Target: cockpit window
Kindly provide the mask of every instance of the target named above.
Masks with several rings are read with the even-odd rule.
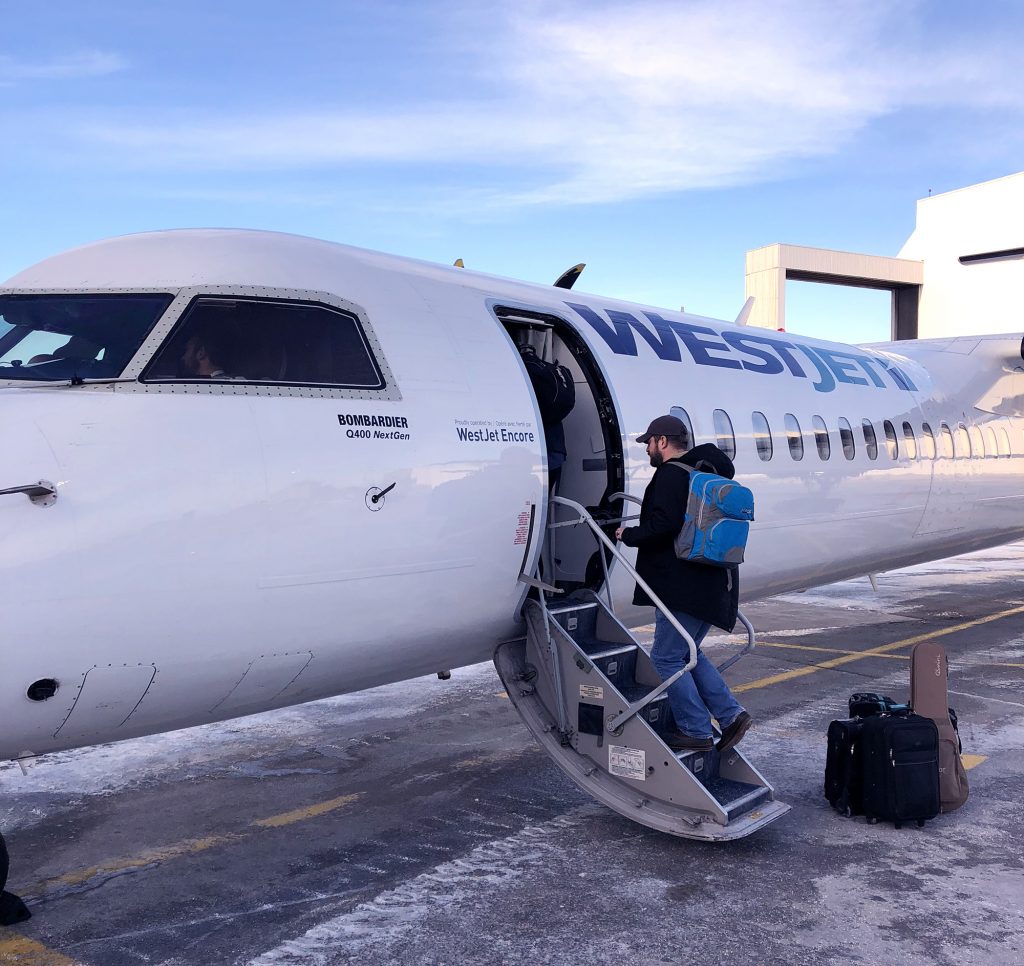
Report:
[[[340,387],[361,390],[385,389],[385,381],[358,318],[354,314],[322,304],[247,298],[203,296],[192,302],[175,329],[142,376],[143,382],[218,382]]]
[[[0,295],[0,380],[65,381],[73,379],[117,378],[172,300],[170,294],[34,295]]]

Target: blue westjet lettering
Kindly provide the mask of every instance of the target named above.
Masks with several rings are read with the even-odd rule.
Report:
[[[605,309],[606,318],[586,305],[568,302],[565,304],[582,317],[617,355],[638,356],[636,336],[640,336],[660,359],[673,362],[683,361],[680,345],[684,346],[693,362],[698,365],[749,371],[769,376],[785,372],[794,377],[812,379],[815,391],[832,392],[838,384],[886,387],[885,375],[898,390],[913,391],[917,388],[903,371],[878,357],[814,347],[795,341],[743,332],[727,331],[720,333],[709,327],[686,322],[666,319],[655,312],[643,312],[644,320],[621,310]]]

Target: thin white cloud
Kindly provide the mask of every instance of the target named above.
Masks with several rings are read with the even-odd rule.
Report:
[[[0,53],[0,83],[11,83],[20,81],[77,79],[114,73],[127,68],[127,62],[117,54],[93,50],[86,50],[42,60],[29,61]]]
[[[1016,101],[1017,54],[1010,43],[995,37],[983,50],[966,38],[948,35],[940,46],[921,28],[932,14],[927,3],[848,0],[824,4],[811,0],[643,0],[629,5],[571,0],[524,0],[511,13],[490,9],[469,18],[473,42],[462,17],[448,18],[464,32],[452,39],[453,56],[468,57],[465,74],[487,79],[478,96],[428,104],[395,103],[387,112],[326,111],[246,117],[209,115],[200,120],[92,124],[79,128],[82,138],[148,166],[218,170],[288,169],[374,163],[512,166],[528,188],[510,192],[497,188],[475,204],[510,205],[615,201],[673,191],[748,183],[775,177],[794,161],[838,152],[872,122],[898,111],[952,105],[1020,111]]]

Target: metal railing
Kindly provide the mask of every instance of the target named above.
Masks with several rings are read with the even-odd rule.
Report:
[[[552,496],[550,502],[565,505],[579,514],[578,519],[547,524],[549,529],[586,524],[600,542],[636,581],[651,600],[656,610],[662,613],[688,645],[690,661],[637,702],[628,706],[626,710],[608,720],[605,727],[610,734],[618,733],[624,724],[659,697],[684,674],[695,668],[698,657],[697,646],[693,638],[681,625],[675,616],[659,598],[614,543],[607,536],[600,525],[583,505],[564,497]],[[737,617],[747,631],[748,640],[743,649],[716,668],[722,673],[756,646],[753,626],[741,612],[737,610]],[[610,611],[614,616],[614,609],[607,555],[600,551],[605,587]],[[640,504],[639,498],[620,492],[611,495],[610,500],[619,499]],[[556,686],[561,694],[560,668],[556,658],[554,664]],[[558,591],[553,586],[529,580],[542,591]],[[605,525],[623,522],[634,517],[623,517],[605,521]],[[545,628],[550,643],[547,609],[545,605],[544,610]],[[564,714],[559,700],[560,724],[565,727]]]

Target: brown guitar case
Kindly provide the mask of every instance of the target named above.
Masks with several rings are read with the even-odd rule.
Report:
[[[911,705],[915,714],[933,719],[937,727],[939,740],[938,760],[941,813],[951,812],[961,807],[967,800],[969,793],[968,781],[959,750],[959,739],[949,716],[947,687],[948,663],[944,648],[932,642],[922,642],[914,646],[911,655]]]

